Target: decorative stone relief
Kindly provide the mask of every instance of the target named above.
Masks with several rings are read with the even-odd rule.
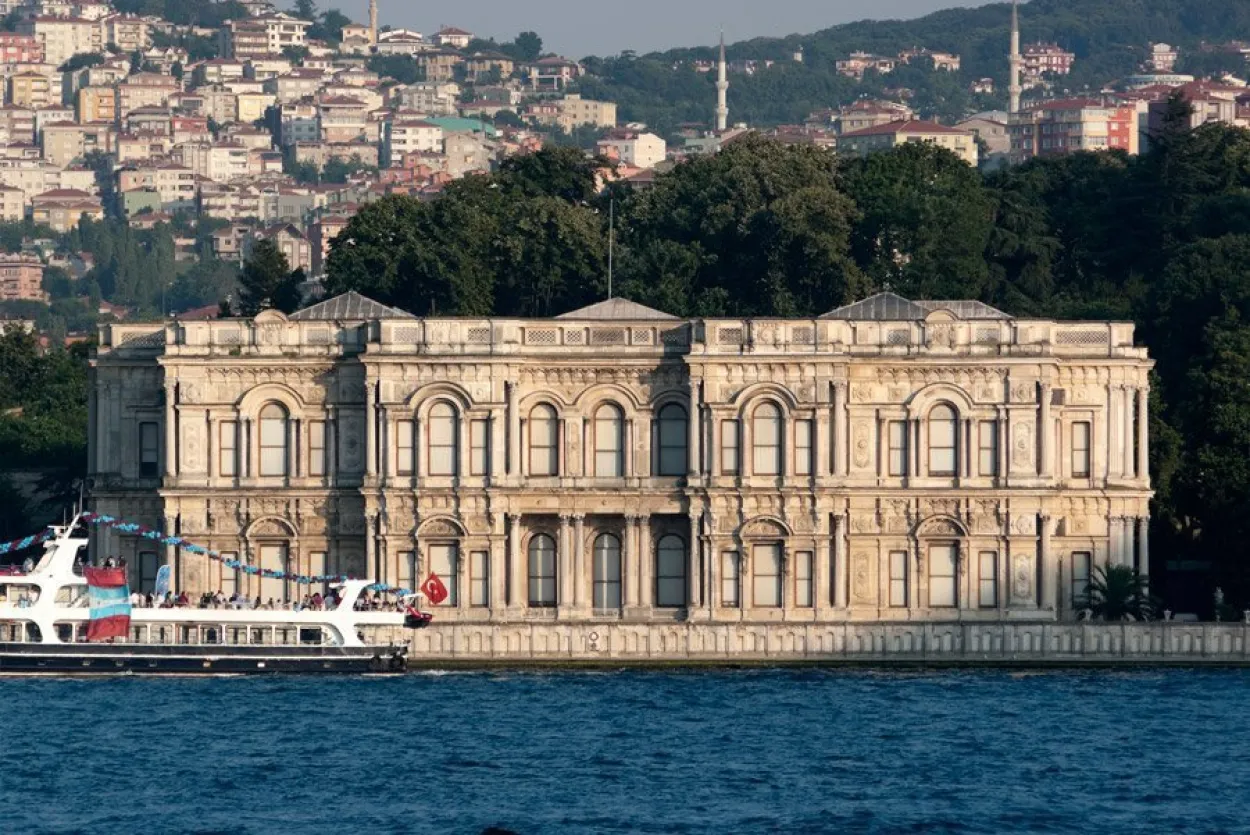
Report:
[[[1012,597],[1014,601],[1027,603],[1034,599],[1033,585],[1033,561],[1031,557],[1019,555],[1013,557],[1012,590]]]
[[[1036,516],[1032,514],[1019,514],[1012,517],[1011,529],[1013,533],[1020,535],[1032,535],[1036,533]]]
[[[876,601],[876,586],[874,582],[873,561],[873,555],[867,551],[855,553],[852,559],[852,603],[863,605],[873,605]]]
[[[1037,398],[1036,387],[1034,383],[1030,382],[1015,382],[1011,388],[1011,400],[1015,403],[1027,403],[1036,402]]]
[[[853,533],[872,533],[877,531],[877,519],[875,514],[868,513],[852,514],[851,521],[851,528]]]
[[[1016,467],[1027,467],[1031,465],[1033,460],[1033,432],[1031,423],[1019,422],[1014,425],[1013,434],[1014,438],[1012,462]]]
[[[180,470],[189,474],[200,474],[205,472],[205,453],[203,439],[203,427],[197,422],[187,421],[182,428],[183,435],[182,446],[182,459],[180,463]]]
[[[856,467],[862,469],[869,466],[871,446],[870,431],[870,424],[866,421],[856,421],[852,428],[852,442],[854,453],[854,462]]]

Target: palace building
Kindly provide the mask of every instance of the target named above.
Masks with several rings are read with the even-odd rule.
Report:
[[[267,310],[252,319],[102,325],[92,372],[89,463],[92,509],[160,529],[255,565],[309,574],[347,573],[412,588],[436,572],[451,593],[436,609],[440,622],[514,623],[535,620],[623,623],[1070,620],[1093,566],[1124,563],[1148,571],[1147,358],[1128,323],[1018,319],[977,301],[910,301],[886,292],[813,319],[683,319],[616,298],[550,319],[420,318],[349,292],[289,315]],[[151,589],[159,565],[171,564],[177,588],[284,599],[309,589],[235,571],[195,554],[103,529],[94,532],[96,552],[125,556],[136,588]]]

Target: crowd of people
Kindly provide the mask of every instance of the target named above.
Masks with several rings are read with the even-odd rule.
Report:
[[[227,596],[221,591],[203,593],[193,605],[191,597],[185,591],[178,593],[168,592],[159,600],[150,592],[145,594],[136,590],[129,596],[132,608],[182,608],[287,611],[316,611],[331,610],[338,607],[340,600],[335,592],[305,594],[301,600],[277,600],[271,596],[265,601],[260,595],[253,598],[235,592]],[[376,591],[372,596],[363,593],[353,605],[354,611],[406,611],[406,605],[401,601],[388,599]]]

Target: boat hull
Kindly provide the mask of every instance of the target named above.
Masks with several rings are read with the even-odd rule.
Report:
[[[103,675],[136,674],[163,675],[272,674],[281,673],[336,674],[396,673],[405,670],[404,647],[341,647],[180,645],[174,646],[135,644],[41,644],[0,642],[0,675]]]

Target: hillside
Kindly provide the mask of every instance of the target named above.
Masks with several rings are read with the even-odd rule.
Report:
[[[727,46],[728,60],[771,59],[777,63],[752,75],[731,75],[729,101],[731,120],[762,126],[799,121],[812,110],[848,102],[864,94],[878,94],[882,87],[904,86],[916,92],[914,104],[923,114],[955,119],[970,111],[1004,104],[1006,95],[972,97],[967,91],[970,80],[991,76],[1000,92],[1006,85],[1010,4],[1000,3],[977,8],[944,10],[914,20],[858,21],[806,35],[754,39]],[[1021,6],[1022,42],[1056,41],[1077,54],[1074,72],[1059,86],[1074,91],[1098,87],[1134,71],[1145,57],[1149,42],[1167,41],[1184,49],[1180,71],[1187,62],[1206,70],[1213,56],[1197,53],[1199,43],[1250,39],[1250,3],[1231,3],[1226,0],[1035,0]],[[714,75],[672,65],[677,61],[714,58],[714,48],[703,47],[648,54],[586,59],[592,74],[581,86],[586,95],[617,100],[621,119],[645,122],[666,133],[683,121],[707,122],[715,101]],[[960,73],[935,73],[906,65],[883,77],[859,83],[835,74],[834,62],[856,49],[890,56],[912,46],[959,53],[964,61]],[[804,51],[803,64],[794,63],[790,56],[801,45]]]

